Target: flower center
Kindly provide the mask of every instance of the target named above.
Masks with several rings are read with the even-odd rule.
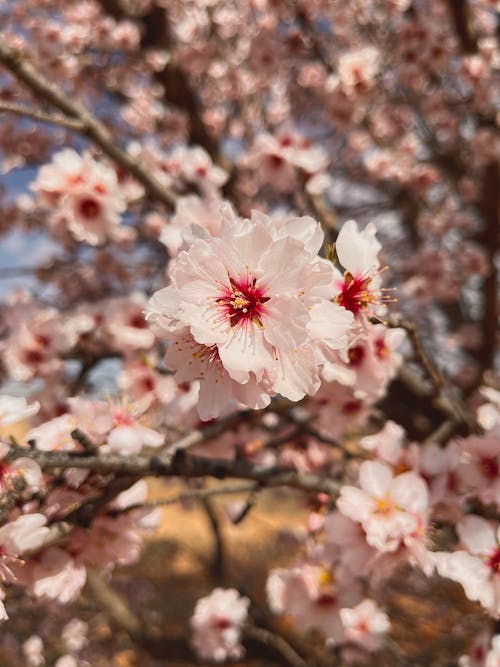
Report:
[[[246,326],[252,322],[262,329],[262,317],[265,313],[265,308],[264,304],[269,301],[269,297],[265,296],[267,290],[257,284],[257,279],[248,275],[244,278],[235,279],[230,276],[230,287],[224,287],[223,295],[217,298],[217,303],[221,308],[223,315],[230,320],[231,327],[240,326]]]
[[[349,365],[355,367],[359,367],[362,363],[364,359],[365,355],[365,349],[362,345],[358,345],[349,349],[348,352]]]
[[[100,211],[100,204],[94,199],[89,197],[81,200],[79,204],[79,211],[81,215],[85,218],[90,219],[95,219],[99,215]]]
[[[221,616],[216,616],[214,619],[213,624],[216,629],[222,631],[227,629],[231,627],[232,623],[231,622],[228,618]]]
[[[487,561],[487,564],[494,574],[500,574],[500,547],[497,547],[489,557]]]
[[[356,315],[358,314],[376,300],[376,296],[374,292],[370,291],[369,286],[371,279],[370,277],[354,276],[347,271],[341,284],[341,291],[337,298],[337,303]]]
[[[148,326],[146,321],[143,315],[139,313],[140,314],[135,314],[130,317],[129,322],[128,322],[131,327],[141,329],[146,329]]]
[[[383,498],[377,499],[376,504],[376,514],[389,515],[393,513],[396,507],[394,501],[390,498]]]
[[[489,479],[494,480],[498,477],[499,473],[499,466],[498,461],[496,457],[483,457],[480,461],[480,466],[484,476]]]
[[[115,426],[130,426],[134,425],[134,419],[127,411],[123,410],[116,410],[113,415]]]
[[[316,604],[320,607],[325,608],[329,608],[335,606],[337,599],[333,593],[329,592],[323,592],[318,596],[316,600]]]

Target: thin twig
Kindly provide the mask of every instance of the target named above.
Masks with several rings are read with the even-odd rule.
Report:
[[[268,630],[263,628],[252,626],[245,627],[245,636],[265,645],[265,646],[270,647],[278,653],[286,662],[291,667],[309,667],[304,659],[287,643],[283,637]]]
[[[199,499],[225,495],[230,495],[250,492],[255,489],[255,484],[250,482],[221,487],[186,490],[176,495],[166,498],[160,498],[130,505],[122,509],[110,510],[108,514],[114,515],[132,511],[139,509],[149,509],[168,506],[193,499]]]
[[[47,113],[37,109],[30,108],[23,106],[4,102],[0,102],[0,112],[10,113],[16,115],[59,126],[79,132],[83,132],[85,128],[84,124],[81,121],[59,115]]]
[[[81,445],[84,449],[86,453],[91,454],[97,454],[99,450],[98,446],[94,443],[90,437],[80,429],[76,428],[70,433],[71,437]]]
[[[225,547],[224,540],[217,510],[209,497],[203,496],[200,499],[200,503],[207,517],[212,533],[214,540],[214,544],[213,557],[210,564],[210,570],[216,581],[221,581],[224,575],[225,561]]]
[[[444,385],[444,379],[432,362],[426,352],[422,344],[416,325],[412,322],[403,318],[395,316],[391,316],[386,321],[386,325],[390,328],[402,328],[407,332],[410,339],[416,355],[421,365],[427,374],[433,386],[435,397],[439,394]]]

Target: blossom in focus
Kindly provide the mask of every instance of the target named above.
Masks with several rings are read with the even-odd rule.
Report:
[[[382,302],[387,300],[380,288],[380,263],[378,257],[381,245],[375,236],[376,228],[372,223],[368,224],[364,230],[359,231],[357,224],[354,220],[349,220],[344,224],[339,233],[335,245],[336,252],[340,263],[344,271],[343,275],[336,267],[334,280],[336,302],[357,316],[370,315],[376,314]]]
[[[254,213],[251,220],[227,219],[219,237],[195,240],[189,250],[178,254],[170,268],[171,285],[155,293],[149,303],[149,316],[157,331],[174,341],[166,361],[183,374],[183,381],[199,380],[207,383],[207,391],[224,394],[221,404],[234,393],[234,383],[245,386],[241,393],[250,390],[253,397],[250,405],[266,406],[269,393],[279,393],[295,401],[319,388],[318,362],[315,351],[323,344],[335,348],[345,346],[352,321],[340,307],[330,301],[333,291],[333,266],[316,255],[324,238],[318,224],[311,218],[295,218],[277,226],[265,215]],[[211,416],[219,415],[219,407],[210,409]]]
[[[248,615],[249,599],[240,595],[237,590],[216,588],[211,594],[198,600],[190,622],[192,633],[192,644],[199,658],[203,660],[211,660],[217,662],[223,662],[228,659],[237,660],[243,656],[244,650],[241,644],[241,632]]]

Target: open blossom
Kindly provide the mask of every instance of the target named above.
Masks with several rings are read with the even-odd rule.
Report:
[[[378,257],[381,246],[375,237],[376,231],[375,226],[370,222],[363,231],[358,231],[358,226],[354,220],[349,220],[343,226],[338,235],[335,247],[339,261],[344,270],[343,274],[335,268],[335,294],[337,302],[356,316],[371,315],[376,314],[382,302],[387,300],[380,288],[380,263]]]
[[[452,553],[439,552],[433,554],[433,559],[439,574],[458,582],[463,586],[465,593],[469,599],[478,601],[496,618],[500,617],[500,525],[488,521],[478,516],[470,515],[463,518],[457,525],[457,531],[461,543],[467,550],[459,550]]]
[[[460,657],[458,663],[460,667],[497,667],[500,663],[500,634],[491,637],[491,632],[487,631],[482,632],[476,637],[468,655],[464,655]]]
[[[165,244],[171,257],[177,255],[180,250],[188,247],[195,239],[194,227],[200,227],[207,231],[211,236],[218,236],[220,232],[223,218],[220,208],[228,203],[216,197],[202,199],[196,195],[190,195],[177,199],[175,214],[167,225],[162,227],[160,234],[160,241]]]
[[[244,384],[234,381],[224,367],[220,359],[217,346],[205,346],[196,342],[188,328],[183,328],[171,340],[166,356],[167,366],[176,372],[175,377],[177,382],[182,383],[199,380],[198,412],[201,419],[206,420],[216,417],[232,406],[232,402],[240,403],[253,409],[265,408],[270,402],[272,390],[270,382],[266,384],[264,380],[257,382],[255,374],[251,373]]]
[[[72,414],[63,416],[72,420],[98,444],[104,443],[101,448],[103,452],[126,454],[138,454],[143,447],[160,447],[164,441],[164,436],[144,423],[145,414],[150,406],[153,399],[152,394],[148,393],[138,400],[131,402],[124,398],[119,401],[90,401],[76,396],[68,400]]]
[[[305,563],[288,569],[280,568],[271,571],[266,584],[269,605],[273,613],[290,615],[302,632],[314,628],[321,630],[327,640],[332,644],[343,640],[344,634],[339,612],[342,607],[356,604],[360,600],[359,589],[351,575],[341,570],[337,571],[328,564]]]
[[[240,596],[237,590],[216,588],[211,594],[198,600],[191,620],[192,638],[192,643],[197,654],[202,660],[211,660],[217,662],[223,662],[228,659],[238,660],[244,655],[244,650],[240,642],[242,627],[246,621],[250,602],[248,598]]]
[[[500,427],[500,392],[490,387],[481,387],[480,390],[481,395],[489,401],[480,406],[477,411],[477,417],[480,424],[485,430],[490,430],[499,425]]]
[[[78,428],[79,424],[73,415],[68,414],[64,414],[59,417],[50,420],[30,430],[26,436],[26,441],[34,441],[37,449],[44,451],[52,451],[56,450],[67,451],[78,449],[78,445],[71,436],[71,432]]]
[[[310,218],[295,218],[277,228],[267,216],[255,213],[250,220],[235,220],[226,223],[219,237],[196,240],[187,252],[179,253],[170,269],[171,285],[153,295],[149,305],[150,317],[158,329],[175,342],[169,357],[174,369],[179,370],[187,365],[189,376],[182,381],[197,379],[207,382],[209,365],[216,376],[208,382],[214,392],[232,393],[231,381],[247,387],[255,398],[260,394],[260,408],[269,401],[265,394],[278,393],[297,401],[307,393],[312,394],[319,388],[318,363],[314,353],[321,343],[335,348],[345,346],[352,321],[339,306],[329,301],[333,291],[333,269],[330,263],[316,256],[323,238],[317,223]],[[176,359],[175,344],[185,360]],[[193,373],[195,366],[199,374],[197,378]]]
[[[354,520],[360,522],[365,531],[368,544],[381,551],[395,551],[403,545],[410,547],[417,547],[424,536],[427,522],[428,502],[428,494],[426,485],[423,479],[413,472],[408,472],[394,477],[393,471],[386,465],[375,461],[366,461],[361,465],[359,475],[360,488],[349,486],[342,487],[337,506],[342,513]]]
[[[32,635],[23,643],[22,648],[23,654],[29,667],[40,667],[45,664],[44,649],[44,645],[40,636],[36,635]]]
[[[115,170],[102,162],[98,162],[87,152],[83,157],[71,149],[65,149],[53,156],[52,163],[43,166],[39,171],[37,179],[32,187],[37,193],[42,203],[55,208],[50,219],[50,224],[55,230],[67,228],[76,240],[85,242],[91,245],[100,245],[108,238],[119,238],[120,234],[119,226],[121,214],[127,206],[123,194],[120,190]]]
[[[377,48],[370,46],[358,48],[341,54],[338,64],[338,74],[340,82],[345,92],[349,95],[363,94],[369,90],[374,84],[374,80],[380,69],[380,53]]]
[[[367,323],[364,329],[364,337],[357,336],[347,351],[347,358],[343,359],[337,351],[326,351],[321,373],[326,382],[334,380],[343,384],[354,387],[357,394],[369,397],[376,398],[383,396],[389,383],[395,376],[402,363],[403,358],[398,349],[405,337],[405,330],[398,328],[388,329],[382,324],[375,325]]]
[[[145,297],[138,291],[125,298],[111,299],[106,310],[105,330],[110,336],[112,346],[125,352],[137,349],[150,349],[154,343],[155,338],[146,321],[144,314],[146,303]]]
[[[460,441],[461,455],[461,463],[458,469],[460,480],[464,490],[471,495],[477,495],[485,504],[494,503],[500,508],[500,438],[498,432],[492,431],[482,436],[474,435]]]
[[[76,562],[63,548],[54,546],[44,550],[34,558],[26,560],[24,566],[16,568],[16,575],[20,583],[25,585],[36,597],[44,597],[65,604],[75,599],[82,589],[86,580],[86,569],[84,565]]]
[[[44,542],[48,536],[49,530],[46,526],[47,521],[46,517],[38,513],[22,515],[15,520],[0,527],[0,549],[1,557],[4,561],[10,557],[14,557],[23,553],[40,547]],[[2,563],[0,570],[6,566]]]
[[[49,534],[49,530],[46,526],[47,521],[46,517],[38,513],[22,515],[15,520],[0,527],[0,581],[16,581],[20,563],[19,556],[42,546]],[[5,620],[8,616],[1,600],[0,603],[0,620]],[[0,600],[3,598],[3,591],[0,587]]]
[[[384,636],[390,629],[390,623],[388,617],[378,606],[374,600],[366,599],[352,609],[345,608],[340,610],[340,616],[344,628],[346,639],[359,645],[369,651],[376,651],[381,647]]]
[[[248,165],[256,170],[256,176],[262,184],[280,192],[290,192],[297,184],[297,177],[299,168],[309,178],[314,175],[319,175],[327,166],[329,161],[327,154],[321,146],[315,145],[297,132],[285,131],[275,136],[265,133],[260,134],[256,137],[247,159]]]

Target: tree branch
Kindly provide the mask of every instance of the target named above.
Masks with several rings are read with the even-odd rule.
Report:
[[[47,113],[37,109],[34,109],[19,105],[4,102],[0,102],[0,112],[8,113],[59,126],[79,132],[83,132],[85,128],[84,124],[81,121],[59,115]]]
[[[10,459],[28,456],[37,462],[43,470],[82,468],[104,473],[113,473],[118,476],[143,477],[153,476],[160,477],[182,477],[191,478],[212,477],[216,479],[224,479],[235,478],[252,480],[268,487],[286,486],[313,492],[323,492],[335,497],[339,493],[340,483],[326,476],[299,472],[292,468],[272,467],[243,460],[235,460],[219,459],[188,455],[184,453],[180,454],[172,460],[164,455],[150,457],[138,456],[98,455],[82,456],[80,452],[76,455],[69,452],[59,451],[42,451],[18,447],[12,447],[8,455]]]
[[[50,82],[27,61],[22,54],[9,47],[4,41],[0,41],[0,63],[14,75],[18,80],[23,82],[37,98],[49,103],[71,118],[75,119],[82,127],[78,132],[87,137],[109,157],[120,165],[143,185],[151,198],[171,207],[175,205],[176,195],[160,183],[141,165],[130,155],[116,144],[108,129],[82,104],[70,98],[57,86]]]

